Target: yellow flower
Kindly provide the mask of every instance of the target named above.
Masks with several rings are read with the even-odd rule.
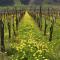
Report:
[[[40,59],[35,59],[38,60]]]
[[[38,51],[41,55],[42,51],[43,50],[38,50],[37,53]]]
[[[35,53],[32,55],[35,56]]]
[[[43,59],[46,60],[50,60],[48,59]]]

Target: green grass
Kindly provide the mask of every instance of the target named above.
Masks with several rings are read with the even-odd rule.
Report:
[[[8,53],[10,59],[13,60],[28,60],[26,59],[31,60],[60,60],[60,27],[57,25],[60,24],[58,21],[60,20],[57,20],[58,24],[57,22],[54,26],[53,38],[51,42],[49,42],[49,30],[51,23],[51,22],[47,20],[48,27],[47,28],[47,34],[45,37],[43,32],[44,30],[44,18],[42,19],[43,23],[43,27],[41,32],[37,24],[34,20],[28,13],[27,11],[21,20],[21,22],[19,24],[18,33],[17,31],[18,35],[15,37],[13,36],[13,32],[12,28],[11,26],[11,28],[12,32],[12,37],[9,41],[8,37],[8,33],[7,24],[6,25],[7,21],[5,21],[5,46]],[[11,21],[11,25],[12,26],[12,20]]]

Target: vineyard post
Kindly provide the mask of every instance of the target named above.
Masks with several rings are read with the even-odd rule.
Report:
[[[14,27],[15,29],[14,25],[15,27],[14,22],[14,13],[12,13],[12,20],[13,32],[14,36],[16,36],[15,30]]]
[[[44,35],[46,35],[47,25],[46,20],[46,16],[45,18],[45,26],[44,31]]]
[[[38,11],[37,13],[37,20],[38,26],[40,29],[40,19]]]
[[[0,27],[1,31],[0,29],[1,33],[1,52],[4,52],[5,50],[4,39],[4,24],[1,18],[0,20]]]
[[[50,29],[50,34],[49,41],[53,40],[52,39],[53,31],[54,24],[54,20],[53,18]]]
[[[7,18],[7,23],[9,34],[9,40],[11,37],[11,27],[9,17],[9,12],[8,12],[7,16],[8,20]]]
[[[40,5],[40,14],[39,12],[40,16],[40,30],[42,30],[42,7]]]
[[[4,24],[5,22],[6,14],[4,9],[4,14],[3,12],[4,18]]]
[[[16,30],[18,30],[18,22],[17,13],[17,9],[15,9],[16,11]]]
[[[38,25],[38,13],[36,11],[36,22]]]

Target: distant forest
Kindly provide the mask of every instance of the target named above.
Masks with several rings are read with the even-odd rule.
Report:
[[[21,0],[19,1],[23,4],[29,4],[30,0]]]
[[[44,3],[53,4],[59,4],[60,2],[60,0],[21,0],[19,1],[23,4],[30,4],[28,3],[32,1],[32,4],[40,4]]]
[[[14,1],[18,2],[19,1],[20,1],[21,4],[25,4],[26,5],[30,3],[32,1],[32,4],[40,4],[44,3],[51,4],[60,4],[60,0],[4,0],[0,0],[0,6],[1,6],[14,5],[15,4]]]
[[[5,6],[10,5],[14,5],[14,0],[0,0],[0,6]]]

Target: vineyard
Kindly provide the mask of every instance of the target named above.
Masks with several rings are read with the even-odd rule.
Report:
[[[25,9],[17,10],[16,8],[12,10],[8,10],[10,9],[0,11],[0,60],[60,60],[60,10],[52,9],[53,8],[48,8],[45,10],[44,11],[40,5],[40,8],[38,9],[34,8],[36,9]]]

